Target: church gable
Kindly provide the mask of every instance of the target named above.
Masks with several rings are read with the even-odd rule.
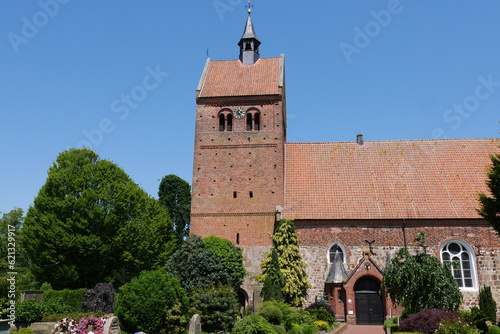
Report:
[[[480,218],[476,210],[479,205],[477,198],[478,192],[488,192],[485,183],[490,154],[499,152],[500,139],[458,139],[456,140],[421,140],[364,142],[361,146],[357,142],[286,144],[285,171],[285,198],[284,217],[292,219],[390,219]]]
[[[283,84],[284,56],[272,58],[260,58],[254,65],[248,66],[243,65],[239,60],[230,60],[216,61],[208,60],[198,88],[198,98],[223,97],[251,96],[268,95],[278,95],[282,93]]]

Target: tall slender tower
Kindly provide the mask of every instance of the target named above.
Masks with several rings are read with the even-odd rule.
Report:
[[[266,246],[267,250],[272,243],[267,233],[272,233],[276,221],[277,211],[284,203],[284,148],[286,134],[284,56],[272,58],[260,58],[259,46],[262,42],[257,38],[249,9],[249,13],[242,37],[238,44],[240,51],[239,59],[216,61],[207,59],[196,93],[196,120],[191,215],[191,233],[203,237],[214,235],[228,239],[238,246],[242,247],[247,254],[252,253],[252,247]]]

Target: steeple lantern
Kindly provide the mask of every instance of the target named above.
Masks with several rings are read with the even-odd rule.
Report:
[[[259,47],[261,43],[256,35],[254,27],[250,15],[251,11],[249,9],[249,14],[244,31],[243,35],[238,44],[240,47],[240,54],[239,58],[243,65],[254,65],[260,57],[259,51]]]

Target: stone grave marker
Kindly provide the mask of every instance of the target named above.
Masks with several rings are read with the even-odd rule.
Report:
[[[201,332],[201,318],[199,314],[194,314],[196,315],[193,315],[190,321],[189,326],[188,334],[200,334]]]
[[[118,318],[115,316],[113,316],[106,320],[103,331],[103,334],[121,334],[121,330],[119,324]]]

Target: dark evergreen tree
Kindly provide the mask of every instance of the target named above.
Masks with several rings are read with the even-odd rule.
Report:
[[[490,322],[491,321],[492,323],[496,323],[496,316],[497,306],[496,302],[493,298],[490,286],[485,286],[479,290],[479,306],[480,310],[484,312]]]
[[[172,224],[165,209],[153,198],[147,194],[118,166],[106,160],[100,160],[97,154],[88,149],[71,149],[60,154],[48,172],[48,176],[28,212],[20,235],[20,239],[31,261],[31,270],[39,282],[49,282],[54,289],[73,288],[88,288],[102,282],[112,282],[116,277],[115,273],[121,273],[121,279],[125,276],[137,276],[141,271],[160,267],[164,265],[175,245]]]
[[[246,272],[244,267],[242,250],[229,241],[229,240],[214,236],[210,236],[202,240],[205,247],[211,250],[218,257],[229,276],[230,282],[229,282],[234,288],[236,292],[243,282]]]
[[[174,230],[177,237],[180,242],[189,236],[190,218],[191,192],[189,183],[175,175],[171,174],[166,176],[162,179],[159,187],[158,196],[160,204],[164,206],[168,211],[174,225]]]
[[[206,247],[200,237],[196,236],[191,236],[185,240],[170,258],[167,264],[167,271],[175,277],[177,277],[189,296],[195,290],[200,288],[207,287],[214,285],[225,285],[230,283],[230,276],[224,267],[219,257],[211,250]]]
[[[482,193],[479,196],[479,200],[481,203],[481,207],[478,211],[481,216],[485,218],[494,229],[500,234],[500,154],[491,156],[492,165],[490,167],[488,174],[488,178],[487,182],[486,182],[490,192],[490,196],[486,194]]]
[[[270,253],[270,261],[269,266],[266,277],[263,284],[263,288],[261,292],[261,295],[264,301],[268,301],[272,300],[279,301],[284,301],[283,291],[284,285],[284,277],[280,271],[277,251],[273,248]]]

